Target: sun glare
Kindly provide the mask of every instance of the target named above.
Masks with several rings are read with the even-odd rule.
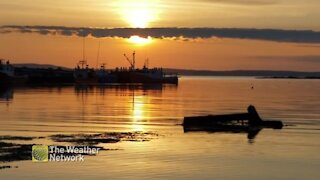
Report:
[[[134,100],[132,112],[132,118],[133,122],[132,123],[132,127],[134,131],[143,131],[144,129],[144,125],[142,125],[140,121],[145,119],[146,118],[146,113],[145,98],[142,96],[137,96],[133,98],[135,99]]]
[[[118,11],[121,15],[124,21],[134,28],[146,28],[152,22],[156,21],[158,17],[159,10],[158,9],[159,5],[158,1],[154,0],[134,0],[136,1],[128,0],[119,0],[116,5],[118,9]]]
[[[148,38],[144,38],[134,35],[136,36],[131,36],[128,40],[129,42],[137,45],[144,45],[148,44],[152,42],[152,38],[149,36]]]
[[[134,121],[138,121],[141,120],[145,118],[145,111],[144,98],[141,96],[139,96],[134,98],[133,110],[132,115]]]

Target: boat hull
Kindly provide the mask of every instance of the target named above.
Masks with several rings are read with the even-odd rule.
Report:
[[[0,72],[0,87],[7,87],[12,85],[13,83],[13,78],[5,74]]]
[[[75,83],[80,84],[95,84],[99,83],[99,79],[97,78],[75,78]]]
[[[177,76],[173,76],[165,77],[166,76],[158,77],[154,77],[147,74],[142,73],[138,72],[131,71],[126,71],[122,72],[116,72],[112,73],[113,75],[117,77],[117,83],[135,83],[154,84],[178,84],[178,78]]]

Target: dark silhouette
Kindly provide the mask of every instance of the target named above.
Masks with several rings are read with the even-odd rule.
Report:
[[[244,133],[248,133],[248,139],[254,139],[257,134],[264,128],[282,129],[283,125],[282,121],[264,121],[261,119],[254,106],[250,105],[247,109],[248,113],[240,113],[221,115],[211,115],[205,116],[189,117],[185,117],[183,122],[184,132],[200,131],[215,132],[223,132]]]
[[[13,89],[9,87],[0,87],[0,101],[11,101],[13,98]]]

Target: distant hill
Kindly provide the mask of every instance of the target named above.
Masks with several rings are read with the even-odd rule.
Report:
[[[265,77],[320,77],[320,72],[310,72],[290,71],[282,71],[262,70],[241,70],[221,71],[201,70],[193,70],[177,69],[173,69],[167,68],[163,70],[168,73],[178,73],[179,75],[192,76],[244,76]]]
[[[23,67],[32,68],[47,69],[55,69],[60,68],[64,70],[71,70],[71,69],[66,67],[53,65],[47,64],[43,64],[27,63],[22,63],[24,64],[20,63],[22,64],[13,64],[14,67],[19,67],[17,68]]]
[[[262,70],[236,70],[224,71],[202,70],[178,69],[166,68],[165,68],[164,67],[164,71],[167,73],[178,73],[179,75],[186,76],[243,76],[264,77],[320,77],[320,72],[311,72],[289,71],[284,71]],[[46,64],[24,63],[26,64],[12,64],[16,67],[38,68],[39,69],[57,69],[59,68],[63,70],[68,70],[72,71],[73,69],[61,66]]]

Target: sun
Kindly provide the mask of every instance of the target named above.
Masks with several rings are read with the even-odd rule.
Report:
[[[145,45],[151,43],[153,41],[151,37],[149,35],[147,38],[143,38],[136,35],[132,36],[128,39],[128,42],[138,45]]]
[[[151,12],[147,9],[144,8],[140,9],[134,9],[130,11],[129,10],[128,17],[125,18],[128,20],[132,27],[139,28],[143,28],[147,27],[148,24],[151,20],[152,22],[152,17],[150,16]]]
[[[154,0],[121,0],[116,2],[116,6],[118,10],[118,11],[121,15],[123,20],[129,25],[134,28],[145,28],[149,26],[149,24],[157,20],[158,19],[159,9],[159,5],[158,1]]]

